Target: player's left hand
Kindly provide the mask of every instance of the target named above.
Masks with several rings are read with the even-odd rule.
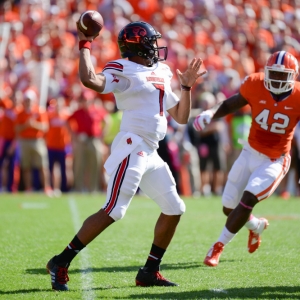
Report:
[[[194,58],[188,66],[187,70],[183,73],[181,73],[181,71],[177,69],[177,74],[179,78],[181,85],[188,87],[192,87],[199,77],[200,77],[207,73],[207,71],[206,70],[200,73],[200,68],[203,62],[202,59],[198,58]]]

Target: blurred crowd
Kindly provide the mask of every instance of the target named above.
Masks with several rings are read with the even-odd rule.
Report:
[[[251,73],[263,71],[265,63],[270,54],[278,50],[285,50],[300,58],[300,0],[94,0],[7,0],[0,3],[0,147],[1,189],[8,192],[42,190],[49,196],[55,196],[67,191],[88,192],[106,191],[106,180],[103,164],[109,153],[111,143],[119,128],[122,112],[116,109],[113,94],[101,95],[82,87],[78,74],[78,64],[79,54],[76,30],[76,22],[84,10],[97,10],[103,15],[104,27],[92,44],[91,57],[96,71],[100,72],[108,61],[120,58],[116,41],[118,33],[123,26],[132,21],[141,20],[148,22],[163,35],[159,45],[168,45],[167,62],[174,74],[172,85],[175,92],[180,93],[180,88],[175,69],[184,70],[193,57],[201,57],[208,72],[192,91],[193,107],[190,123],[185,126],[179,125],[170,118],[167,136],[160,144],[159,153],[169,165],[176,180],[179,193],[183,195],[221,195],[228,171],[242,148],[237,139],[247,139],[251,119],[249,106],[225,119],[214,121],[201,133],[195,132],[192,127],[193,116],[235,94],[245,76]],[[292,152],[294,175],[287,178],[279,188],[278,193],[288,199],[288,180],[295,181],[299,176],[300,135],[297,128]]]

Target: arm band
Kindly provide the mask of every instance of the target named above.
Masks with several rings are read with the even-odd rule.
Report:
[[[181,85],[181,90],[188,91],[192,90],[190,89],[192,88],[187,86]]]
[[[91,50],[91,42],[86,40],[82,40],[80,41],[79,42],[79,49],[80,51],[83,47],[84,48]]]

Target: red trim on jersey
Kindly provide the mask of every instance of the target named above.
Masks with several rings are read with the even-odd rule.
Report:
[[[120,164],[115,176],[113,185],[110,199],[104,211],[109,215],[110,211],[111,212],[115,205],[119,194],[121,185],[124,177],[125,172],[127,168],[129,160],[129,156],[123,160],[121,164]]]
[[[115,62],[111,62],[107,63],[102,71],[102,72],[109,69],[117,70],[118,71],[123,72],[123,68],[124,68],[122,64]]]

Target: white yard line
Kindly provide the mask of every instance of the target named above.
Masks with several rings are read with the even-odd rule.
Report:
[[[22,209],[46,209],[50,206],[49,205],[48,203],[40,202],[42,203],[36,202],[22,202],[24,203],[20,203],[22,204],[20,205]]]
[[[81,272],[81,285],[82,289],[83,299],[91,300],[96,299],[94,292],[91,288],[93,285],[93,281],[89,260],[88,249],[84,248],[78,255],[81,270],[85,270]],[[72,219],[74,227],[76,233],[80,228],[82,224],[80,220],[79,212],[76,203],[75,199],[71,196],[68,201],[72,217]]]
[[[215,289],[210,289],[210,291],[217,293],[223,293],[227,294],[228,292],[226,290],[218,288],[213,288]]]

